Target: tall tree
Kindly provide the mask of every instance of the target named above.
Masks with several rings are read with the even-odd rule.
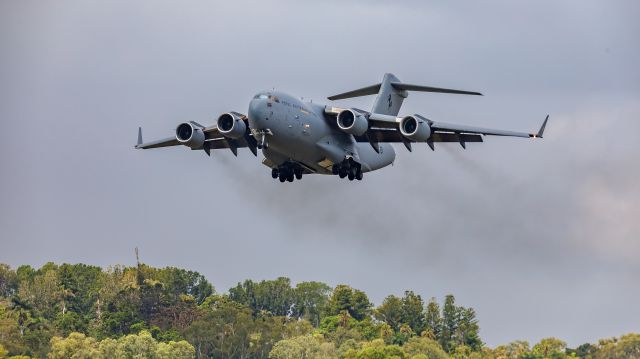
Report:
[[[58,267],[57,272],[62,290],[61,297],[67,310],[70,310],[79,313],[90,313],[97,300],[100,288],[100,279],[102,275],[102,268],[95,266],[90,266],[83,264],[63,264]]]
[[[375,318],[386,323],[395,331],[398,331],[404,320],[403,303],[401,299],[394,295],[389,295],[384,299],[382,303],[375,311]]]
[[[214,289],[210,282],[204,276],[197,272],[193,271],[189,271],[173,267],[167,267],[157,271],[153,278],[163,283],[164,291],[171,301],[175,302],[179,300],[181,295],[188,295],[192,296],[197,304],[201,304],[207,297],[213,294]]]
[[[254,315],[258,315],[260,312],[265,311],[277,316],[286,316],[291,315],[296,303],[296,297],[289,278],[281,277],[274,280],[264,280],[258,283],[248,280],[242,283],[239,283],[234,287],[229,290],[229,298],[237,302],[243,304],[252,309]]]
[[[10,297],[14,295],[17,291],[19,282],[18,277],[15,271],[11,269],[9,265],[0,262],[0,297]]]
[[[421,296],[416,294],[412,291],[405,291],[402,301],[402,318],[403,323],[408,325],[412,330],[414,332],[419,335],[425,328],[424,300],[422,300]]]
[[[351,317],[357,320],[361,320],[369,316],[372,305],[365,293],[362,291],[354,289],[346,285],[338,285],[334,290],[330,299],[328,309],[330,315],[337,315],[343,311],[347,311]]]
[[[459,315],[459,321],[456,335],[457,345],[464,345],[469,347],[474,351],[479,351],[483,345],[479,335],[479,327],[474,308],[470,308],[458,307]]]
[[[431,298],[426,308],[425,317],[425,330],[435,339],[441,337],[442,333],[442,320],[440,312],[440,307],[435,298]]]
[[[442,328],[441,335],[439,338],[440,343],[445,351],[450,352],[455,346],[455,336],[459,321],[459,311],[455,304],[455,299],[453,295],[446,295],[442,311]]]
[[[254,331],[254,319],[251,310],[245,306],[232,301],[222,300],[210,308],[204,309],[203,315],[192,323],[183,333],[185,338],[194,345],[196,352],[198,358],[210,357],[221,358],[245,358],[250,349],[251,341],[251,335]]]
[[[301,282],[296,285],[295,290],[295,296],[296,300],[295,305],[295,311],[298,317],[307,320],[317,327],[320,323],[322,319],[322,315],[326,310],[329,300],[329,296],[331,292],[331,287],[321,282]]]

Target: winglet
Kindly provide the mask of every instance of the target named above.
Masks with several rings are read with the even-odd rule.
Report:
[[[137,146],[136,144],[135,148],[139,148],[139,147],[143,142],[142,135],[142,131],[140,126],[138,131]]]
[[[530,137],[535,138],[543,138],[543,134],[548,120],[549,119],[549,115],[547,115],[544,121],[539,130],[536,134],[531,134]]]

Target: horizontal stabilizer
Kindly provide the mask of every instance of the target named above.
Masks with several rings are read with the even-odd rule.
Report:
[[[391,86],[389,90],[397,92],[404,98],[406,97],[406,91],[428,92],[437,93],[459,94],[470,95],[477,95],[482,96],[482,94],[478,92],[443,88],[410,84],[400,82],[396,77],[391,74],[385,74],[384,82],[346,92],[328,97],[329,100],[337,100],[349,98],[380,94],[383,86],[387,87]]]
[[[377,94],[379,91],[382,83],[379,83],[374,85],[347,92],[332,96],[328,97],[329,100],[337,100],[349,98],[358,97]]]
[[[427,92],[440,93],[459,94],[470,95],[477,95],[482,96],[482,94],[478,92],[467,91],[451,89],[442,88],[426,86],[416,85],[397,82],[391,82],[391,86],[397,89],[409,91]]]

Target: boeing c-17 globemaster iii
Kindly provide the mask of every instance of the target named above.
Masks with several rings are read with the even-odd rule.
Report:
[[[455,142],[465,148],[468,142],[483,142],[484,135],[541,138],[549,116],[545,119],[537,133],[516,132],[437,122],[418,114],[398,116],[403,101],[411,91],[472,95],[482,95],[481,93],[409,84],[402,82],[392,74],[384,75],[381,83],[328,97],[329,101],[377,94],[371,111],[305,102],[285,93],[274,91],[266,91],[256,94],[251,101],[246,115],[233,111],[221,114],[215,125],[205,126],[193,121],[178,124],[174,137],[143,143],[141,128],[138,133],[137,150],[171,146],[186,146],[193,150],[202,150],[209,156],[214,149],[230,149],[236,157],[238,148],[247,148],[257,157],[257,150],[261,150],[264,156],[263,164],[270,168],[272,177],[282,182],[298,180],[307,174],[335,175],[344,178],[362,180],[364,173],[380,169],[394,163],[396,153],[390,143],[401,143],[411,152],[413,143],[425,143],[434,151],[436,142]]]

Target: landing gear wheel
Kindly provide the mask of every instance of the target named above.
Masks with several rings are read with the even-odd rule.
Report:
[[[281,182],[285,182],[287,177],[285,171],[279,171],[279,181]]]
[[[271,174],[273,179],[279,178],[278,177],[279,173],[277,172],[279,172],[277,168],[273,168]]]
[[[294,174],[293,171],[289,171],[289,173],[287,175],[287,181],[289,182],[293,182],[294,178]]]
[[[299,180],[302,178],[302,168],[298,167],[297,166],[294,170],[295,177],[298,181]]]
[[[332,167],[332,174],[334,175],[338,175],[340,170],[340,165],[336,164],[335,163]]]
[[[348,177],[350,181],[353,181],[356,176],[358,170],[357,167],[353,166],[354,167],[350,167],[348,174]]]
[[[342,167],[339,171],[339,176],[340,178],[344,178],[346,177],[348,173],[346,168]]]
[[[360,181],[361,180],[363,179],[363,174],[361,170],[358,170],[356,174],[356,177],[355,178]]]

